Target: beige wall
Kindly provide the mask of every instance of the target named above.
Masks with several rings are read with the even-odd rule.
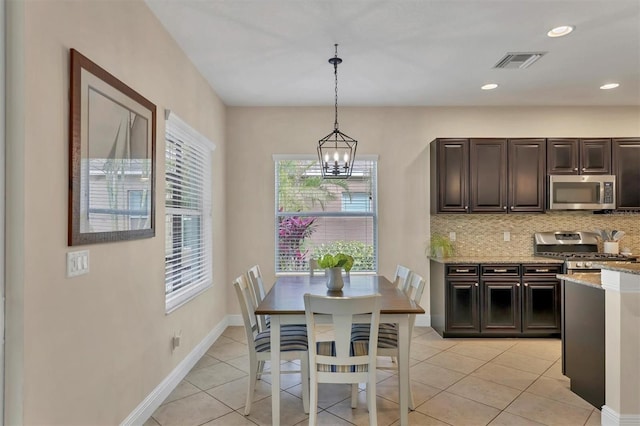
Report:
[[[391,277],[397,263],[403,263],[428,278],[428,263],[424,255],[430,229],[429,198],[429,142],[438,137],[557,137],[640,136],[640,108],[529,108],[519,107],[497,108],[347,108],[339,107],[340,129],[359,141],[358,154],[378,154],[379,222],[379,272]],[[332,128],[333,108],[250,108],[234,107],[228,109],[227,128],[229,140],[227,177],[229,186],[228,198],[229,278],[239,274],[251,264],[260,263],[268,286],[274,276],[274,169],[271,154],[313,154],[318,140]],[[229,306],[235,311],[236,302],[228,295]],[[427,301],[427,290],[423,299]]]
[[[7,251],[12,251],[7,266],[7,371],[11,372],[6,389],[8,424],[114,425],[124,420],[214,327],[225,319],[226,258],[224,197],[225,107],[142,1],[23,1],[24,17],[24,30],[13,36],[18,40],[24,36],[24,62],[10,65],[15,70],[24,69],[24,123],[13,123],[17,128],[23,125],[24,137],[8,140],[9,167],[8,220]],[[157,148],[156,237],[147,239],[85,246],[90,252],[90,274],[67,280],[64,256],[77,248],[67,246],[68,133],[69,49],[73,47],[157,105]],[[169,315],[164,314],[164,108],[170,109],[217,144],[212,165],[213,177],[214,287]],[[172,353],[169,339],[182,329],[182,345]]]

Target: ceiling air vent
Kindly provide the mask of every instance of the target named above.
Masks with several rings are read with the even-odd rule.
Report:
[[[547,53],[545,52],[508,52],[493,68],[516,69],[522,69],[527,68],[544,55]]]

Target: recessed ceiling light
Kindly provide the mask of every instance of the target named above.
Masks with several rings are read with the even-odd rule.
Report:
[[[560,37],[565,36],[572,32],[575,28],[574,26],[569,26],[563,25],[565,26],[559,26],[552,29],[548,31],[547,36],[554,38],[555,37]]]
[[[600,85],[600,89],[606,90],[613,89],[619,87],[619,84],[617,83],[608,83],[601,86]]]
[[[497,88],[498,86],[498,84],[492,83],[488,83],[490,84],[486,84],[481,87],[482,90],[492,90]]]

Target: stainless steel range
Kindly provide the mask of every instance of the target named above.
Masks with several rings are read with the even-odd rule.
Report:
[[[566,274],[571,274],[581,272],[600,272],[600,269],[594,266],[594,263],[600,263],[612,261],[617,261],[634,262],[637,258],[618,254],[611,254],[598,252],[598,234],[591,232],[567,231],[559,231],[555,232],[543,232],[534,234],[534,255],[539,256],[563,259],[565,260],[564,268]]]

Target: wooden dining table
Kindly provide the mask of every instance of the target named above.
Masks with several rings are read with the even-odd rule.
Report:
[[[254,312],[258,315],[271,315],[271,348],[280,348],[280,326],[286,324],[304,324],[306,320],[303,296],[306,293],[339,297],[346,297],[368,295],[378,293],[382,295],[380,323],[398,323],[398,347],[400,425],[408,425],[409,393],[409,315],[425,313],[424,309],[412,300],[385,277],[381,275],[352,275],[344,277],[344,287],[341,292],[330,292],[326,286],[326,279],[323,275],[317,276],[302,275],[304,276],[280,276]],[[280,425],[280,350],[271,350],[272,392],[272,425]]]

